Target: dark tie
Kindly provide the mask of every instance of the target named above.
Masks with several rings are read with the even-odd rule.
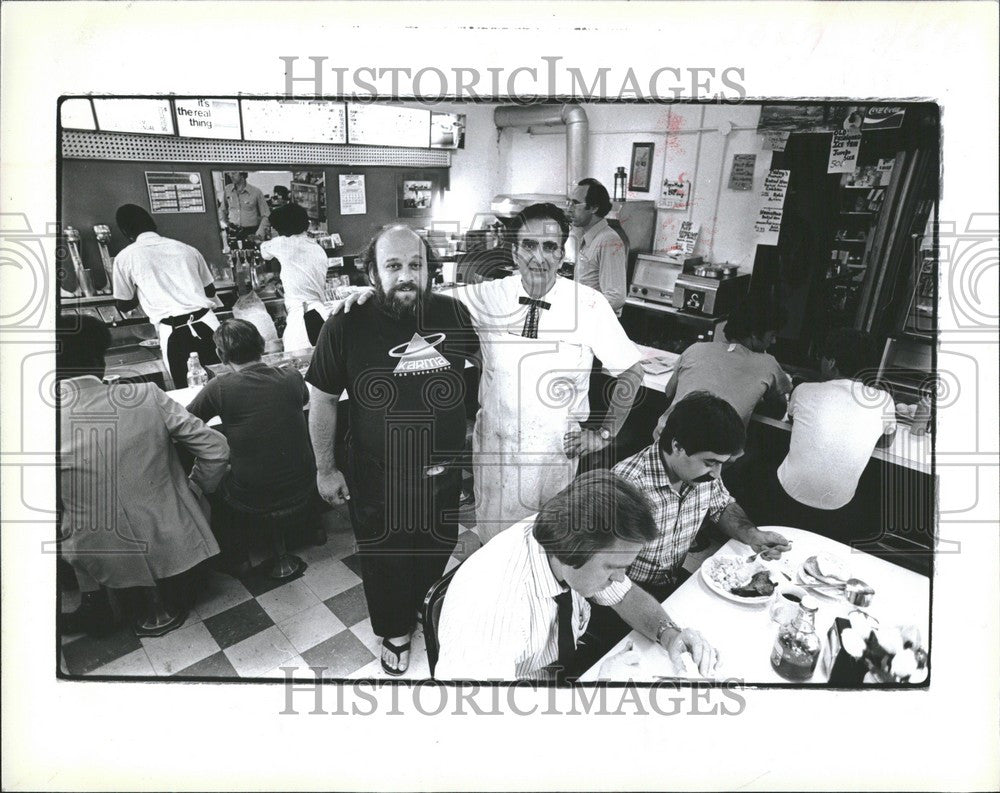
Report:
[[[522,305],[528,305],[529,307],[522,332],[522,337],[537,339],[539,316],[538,312],[539,308],[547,310],[552,306],[548,302],[523,296],[519,296],[519,303]]]
[[[558,650],[557,664],[565,670],[568,666],[575,652],[576,648],[572,627],[573,604],[572,599],[572,590],[567,590],[555,597],[557,606]]]

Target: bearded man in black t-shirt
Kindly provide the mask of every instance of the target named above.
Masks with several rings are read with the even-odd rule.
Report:
[[[407,226],[389,226],[376,234],[362,258],[377,298],[347,314],[333,315],[322,328],[306,379],[315,389],[308,426],[316,456],[318,492],[331,504],[347,503],[359,548],[362,576],[373,632],[383,639],[381,663],[387,674],[400,675],[408,668],[410,639],[416,623],[416,613],[430,585],[441,576],[458,537],[457,515],[466,427],[464,369],[467,360],[478,365],[479,343],[467,310],[459,301],[430,291],[427,243]],[[347,465],[344,473],[337,468],[334,447],[339,399],[346,389],[349,420]]]

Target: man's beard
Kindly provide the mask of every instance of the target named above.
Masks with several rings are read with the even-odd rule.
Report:
[[[393,287],[387,294],[384,290],[381,283],[377,282],[375,286],[376,292],[376,298],[381,309],[394,318],[399,319],[413,317],[426,300],[428,293],[427,289],[421,290],[416,285],[401,287]],[[416,298],[412,300],[402,299],[399,293],[410,293],[415,294]]]

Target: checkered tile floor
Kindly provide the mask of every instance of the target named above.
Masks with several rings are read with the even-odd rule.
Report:
[[[241,580],[213,571],[183,627],[160,638],[139,638],[126,626],[104,639],[72,634],[61,638],[60,668],[69,675],[157,676],[285,679],[284,667],[294,667],[297,679],[314,679],[310,666],[325,667],[325,678],[386,678],[380,663],[380,640],[372,632],[355,552],[356,546],[345,509],[337,509],[324,515],[328,539],[326,545],[292,549],[310,565],[302,577],[285,584],[258,576]],[[467,526],[474,526],[474,508],[463,509],[459,539],[448,569],[481,545],[477,535]],[[430,677],[423,634],[418,627],[413,639],[407,678]],[[65,593],[63,608],[69,611],[77,607],[77,593]]]

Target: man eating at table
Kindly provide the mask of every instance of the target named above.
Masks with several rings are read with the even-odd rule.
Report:
[[[792,546],[779,533],[759,530],[727,491],[721,480],[721,467],[742,454],[745,436],[743,423],[738,413],[727,401],[704,391],[696,391],[677,402],[669,413],[658,441],[615,466],[613,472],[645,493],[652,506],[658,535],[644,546],[627,570],[628,577],[660,603],[680,585],[683,562],[699,529],[706,518],[714,522],[724,535],[742,541],[763,559],[777,559]],[[628,626],[610,608],[596,608],[591,620],[591,628],[584,640],[588,655],[595,660],[628,632]]]
[[[513,525],[473,554],[458,570],[449,587],[441,613],[439,635],[440,657],[433,675],[440,680],[467,680],[562,679],[565,671],[572,677],[588,668],[575,657],[577,640],[586,631],[591,609],[588,598],[614,609],[625,623],[665,648],[676,669],[684,669],[684,657],[688,653],[701,674],[710,674],[717,662],[717,653],[696,630],[679,628],[650,595],[630,582],[625,572],[641,549],[658,534],[645,496],[634,486],[604,468],[581,475],[546,503],[535,518]]]

